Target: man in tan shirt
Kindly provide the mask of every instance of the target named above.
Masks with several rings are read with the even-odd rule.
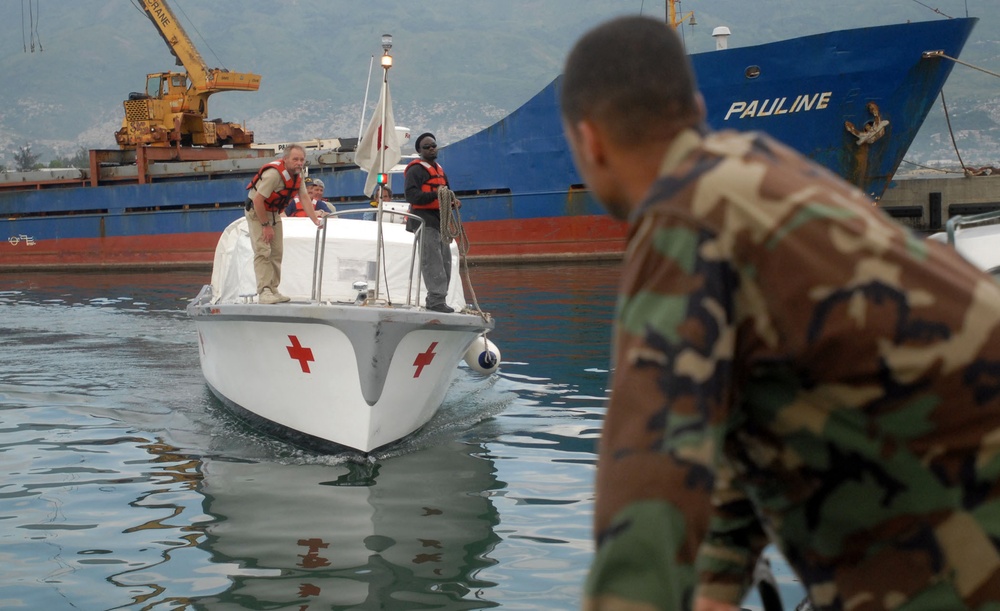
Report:
[[[291,299],[277,291],[280,280],[280,270],[283,251],[282,242],[281,213],[292,199],[298,194],[307,215],[318,227],[321,223],[301,175],[305,162],[305,149],[298,145],[290,145],[281,159],[267,163],[258,172],[248,185],[248,196],[246,204],[246,215],[254,253],[254,268],[257,284],[259,304],[270,304],[286,302]]]

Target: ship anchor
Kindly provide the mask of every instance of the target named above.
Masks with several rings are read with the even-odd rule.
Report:
[[[862,129],[858,129],[849,121],[845,121],[845,129],[857,138],[856,144],[859,146],[873,143],[883,136],[886,128],[889,124],[888,120],[881,117],[880,110],[875,102],[869,102],[866,107],[872,115],[874,119],[865,123]]]

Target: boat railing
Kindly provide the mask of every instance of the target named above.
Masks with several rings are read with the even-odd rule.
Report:
[[[1000,209],[974,215],[957,215],[950,217],[946,224],[946,228],[948,243],[954,246],[956,242],[956,234],[960,228],[972,225],[983,225],[1000,223]]]
[[[348,216],[362,216],[373,211],[362,209],[351,209],[329,213],[323,217],[321,225],[317,228],[315,242],[311,300],[316,303],[322,300],[323,270],[325,259],[325,254],[327,227],[330,219]],[[417,224],[409,258],[410,266],[408,278],[406,305],[411,307],[414,303],[413,279],[415,269],[419,270],[420,251],[419,247],[422,237],[424,222],[419,216],[406,211],[394,211],[390,212],[382,211],[381,214],[393,214],[415,220]],[[376,287],[380,286],[381,270],[376,263],[375,278]],[[421,289],[421,274],[417,273],[416,293],[418,297]],[[377,294],[377,288],[368,290],[370,298]],[[380,216],[375,222],[381,223],[385,222]],[[381,229],[378,233],[380,241],[382,234]],[[381,248],[381,244],[376,244],[376,249]]]

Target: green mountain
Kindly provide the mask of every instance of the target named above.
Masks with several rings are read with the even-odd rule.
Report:
[[[392,33],[395,64],[390,73],[396,121],[416,132],[430,130],[445,144],[474,132],[513,110],[559,74],[567,50],[581,33],[605,19],[628,12],[664,16],[664,3],[651,0],[440,0],[430,3],[395,0],[288,0],[278,3],[259,0],[167,0],[209,66],[262,74],[259,92],[225,92],[212,96],[209,116],[246,123],[260,142],[358,135],[371,58],[381,54],[380,35]],[[13,153],[26,144],[45,161],[57,155],[70,157],[80,148],[113,148],[128,92],[143,90],[147,73],[173,68],[173,58],[151,22],[128,0],[36,0],[26,3],[0,2],[0,71],[7,86],[0,89],[0,164],[11,165]],[[883,0],[876,4],[861,1],[777,0],[755,3],[744,0],[686,0],[681,10],[694,11],[698,26],[682,28],[685,42],[692,52],[714,49],[711,29],[722,24],[732,29],[731,46],[741,46],[835,29],[943,18],[915,0]],[[1000,165],[1000,81],[959,65],[945,90],[953,125],[976,152],[963,155],[967,163]],[[1000,72],[1000,18],[992,0],[938,0],[939,12],[959,16],[968,12],[982,19],[962,59]],[[923,162],[946,154],[951,141],[941,112],[931,117],[911,153]],[[367,101],[369,113],[378,95],[375,73]]]

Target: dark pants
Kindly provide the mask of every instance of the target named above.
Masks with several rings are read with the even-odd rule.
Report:
[[[441,238],[440,229],[425,222],[422,233],[421,252],[421,273],[427,291],[425,307],[429,308],[440,305],[446,304],[452,266],[450,243],[442,242]]]

